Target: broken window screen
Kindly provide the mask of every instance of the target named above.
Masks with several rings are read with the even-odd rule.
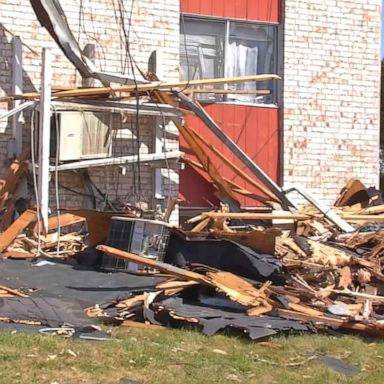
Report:
[[[275,27],[268,25],[260,25],[230,22],[229,26],[228,51],[226,57],[226,76],[231,77],[243,76],[257,74],[262,74],[275,73],[276,69],[275,60]],[[228,89],[243,91],[271,90],[271,95],[264,95],[255,93],[243,94],[228,94],[228,101],[238,101],[252,103],[273,103],[273,82],[251,82],[249,83],[228,84]]]
[[[182,31],[180,52],[181,64],[181,76],[182,80],[192,80],[221,77],[224,77],[224,46],[225,26],[225,22],[211,22],[192,20],[184,20],[181,27]],[[206,100],[212,99],[213,94],[199,94],[199,98]],[[212,86],[202,86],[198,89],[203,89],[212,88]],[[218,86],[214,88],[221,88],[224,86]]]
[[[276,73],[276,49],[277,27],[273,25],[225,21],[218,21],[206,19],[198,19],[182,17],[181,24],[181,43],[180,47],[181,69],[181,80],[190,80],[219,77],[232,77],[259,74]],[[201,100],[224,101],[260,104],[271,104],[276,103],[275,96],[275,82],[248,83],[222,85],[214,87],[223,89],[225,87],[236,92],[225,95],[220,95],[209,93],[196,93],[196,97]],[[201,86],[197,91],[206,91],[214,86]],[[265,91],[262,95],[256,91]]]

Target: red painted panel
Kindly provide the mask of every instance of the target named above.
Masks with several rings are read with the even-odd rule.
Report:
[[[247,12],[248,0],[236,0],[234,1],[235,7],[235,18],[240,19],[242,19],[246,20],[247,18]]]
[[[226,104],[212,104],[205,107],[208,112],[226,134],[230,137],[274,180],[278,181],[279,138],[278,121],[278,109]],[[180,196],[183,205],[198,206],[208,206],[218,203],[213,193],[212,185],[205,179],[205,174],[187,167],[180,173]],[[187,120],[189,125],[197,131],[205,140],[213,145],[232,162],[252,177],[249,170],[235,157],[233,153],[222,144],[199,119],[193,116],[188,116]],[[211,159],[223,176],[235,182],[241,186],[259,195],[261,193],[241,178],[210,151],[208,150]],[[243,206],[256,206],[256,201],[239,195],[239,200]],[[181,150],[193,158],[182,137],[180,141]]]
[[[213,16],[253,21],[279,22],[279,0],[181,0],[181,12],[186,13],[197,14],[209,16]]]

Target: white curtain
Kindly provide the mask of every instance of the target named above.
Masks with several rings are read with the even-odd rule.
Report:
[[[232,42],[228,45],[227,60],[226,64],[227,68],[226,75],[229,77],[233,77],[251,75],[258,73],[258,46],[249,46],[243,41],[237,40]],[[256,94],[228,94],[228,100],[235,100],[245,102],[256,102]],[[256,82],[252,83],[242,83],[230,85],[228,87],[229,89],[238,90],[256,90]]]

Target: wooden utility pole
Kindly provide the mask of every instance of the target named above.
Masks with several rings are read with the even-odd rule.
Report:
[[[43,48],[41,80],[41,88],[39,126],[39,141],[38,178],[38,197],[42,223],[44,233],[48,228],[48,218],[49,196],[49,166],[50,144],[50,123],[51,91],[52,72],[51,53],[48,48]]]

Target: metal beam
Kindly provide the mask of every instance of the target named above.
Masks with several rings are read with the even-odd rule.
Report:
[[[286,208],[289,207],[295,208],[294,203],[287,198],[281,187],[276,184],[242,149],[229,137],[228,137],[212,119],[206,111],[198,104],[184,94],[179,92],[174,94],[198,116],[215,135],[223,143],[234,153],[236,157],[240,159],[256,177],[266,185],[281,201]]]
[[[112,166],[125,164],[130,163],[135,163],[139,162],[144,163],[164,160],[166,156],[167,160],[174,159],[179,159],[184,153],[176,150],[167,152],[146,154],[134,155],[119,157],[96,159],[79,161],[63,164],[56,167],[51,165],[49,168],[50,171],[64,171],[85,168],[105,166]]]
[[[92,77],[100,80],[103,85],[109,86],[111,82],[123,84],[147,83],[139,74],[136,79],[123,75],[100,72],[93,63],[92,60],[88,59],[82,52],[78,43],[70,28],[63,10],[60,4],[59,0],[30,0],[33,9],[40,23],[49,33],[61,49],[65,55],[84,77]]]
[[[280,199],[285,208],[295,208],[295,204],[289,199],[287,195],[290,191],[295,190],[301,194],[305,199],[320,210],[325,216],[329,220],[334,223],[337,227],[345,232],[352,232],[356,230],[344,220],[334,211],[329,207],[321,203],[311,196],[304,188],[296,186],[286,190],[277,185],[235,142],[225,134],[204,109],[198,104],[183,94],[181,93],[176,93],[177,97],[194,112],[219,139],[245,164],[252,172],[259,179]]]
[[[15,115],[16,114],[25,109],[33,106],[37,104],[39,102],[33,101],[27,101],[17,106],[0,116],[0,121],[8,118]]]

